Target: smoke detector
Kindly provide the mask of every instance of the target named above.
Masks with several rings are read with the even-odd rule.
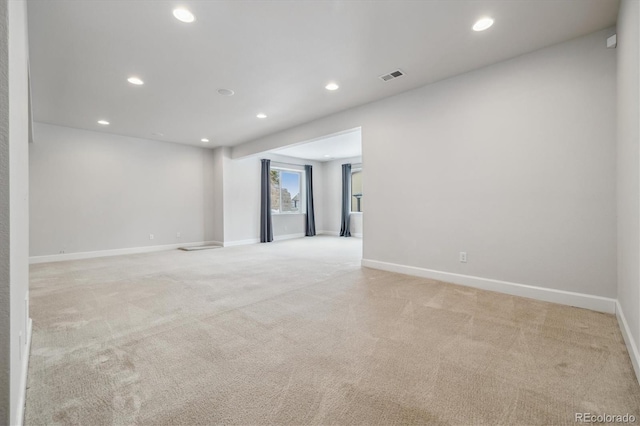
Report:
[[[380,79],[385,82],[398,78],[405,75],[405,73],[399,69],[396,70],[391,72],[390,73],[379,76]]]

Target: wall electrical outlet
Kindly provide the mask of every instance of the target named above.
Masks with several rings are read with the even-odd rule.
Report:
[[[176,233],[176,238],[180,238],[181,237],[181,233],[179,232]]]
[[[152,240],[154,239],[154,234],[149,234],[149,239]]]
[[[466,263],[467,261],[467,253],[465,252],[460,252],[459,257],[460,262],[462,263]]]

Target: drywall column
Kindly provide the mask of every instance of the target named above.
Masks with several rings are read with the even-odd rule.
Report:
[[[0,1],[0,91],[0,423],[13,425],[21,423],[24,403],[27,357],[28,314],[26,304],[28,297],[28,150],[29,126],[28,93],[28,55],[26,25],[26,3],[22,0]]]
[[[617,181],[618,284],[617,293],[619,305],[617,311],[619,320],[637,376],[640,377],[640,357],[638,345],[640,341],[640,165],[639,137],[640,133],[640,6],[637,0],[623,0],[619,12],[617,34],[618,43],[617,52]]]
[[[7,14],[7,2],[0,2],[0,423],[9,423],[10,403],[9,395],[10,383],[10,251],[10,212],[9,199],[10,195],[9,184],[9,133],[8,64]]]
[[[222,147],[218,147],[210,152],[211,159],[212,171],[210,178],[212,183],[211,188],[212,209],[206,215],[210,214],[213,225],[212,229],[206,233],[207,241],[214,241],[223,245],[224,241],[224,186],[223,182],[224,176],[225,155],[228,155],[228,148]]]

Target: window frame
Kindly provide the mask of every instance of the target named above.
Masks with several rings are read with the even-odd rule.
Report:
[[[279,175],[280,179],[279,196],[279,209],[276,213],[273,208],[272,209],[270,205],[272,215],[295,215],[306,214],[306,205],[304,202],[306,196],[305,191],[304,170],[281,166],[275,165],[270,168],[270,171],[277,171]],[[282,211],[282,172],[294,173],[298,175],[300,191],[299,190],[300,198],[300,205],[298,211]]]

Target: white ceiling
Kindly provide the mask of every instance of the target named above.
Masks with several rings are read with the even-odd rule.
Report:
[[[234,145],[321,117],[614,25],[619,0],[419,1],[193,1],[29,0],[28,5],[31,72],[35,121],[146,138],[198,145],[203,137],[211,139],[209,146]],[[197,17],[193,24],[180,23],[171,14],[176,5],[187,6]],[[474,22],[486,14],[496,19],[493,27],[483,33],[470,30]],[[377,77],[399,68],[407,73],[404,77],[384,83]],[[145,80],[144,86],[133,86],[125,80],[133,74]],[[235,90],[235,96],[225,97],[216,94],[219,87]],[[323,88],[330,80],[339,83],[340,89],[332,93]],[[111,126],[102,127],[95,122],[100,119],[110,120]],[[260,111],[268,115],[266,119],[255,118]]]
[[[361,142],[361,129],[351,131],[304,143],[272,151],[274,153],[291,157],[322,162],[345,158],[358,157],[362,155]]]

